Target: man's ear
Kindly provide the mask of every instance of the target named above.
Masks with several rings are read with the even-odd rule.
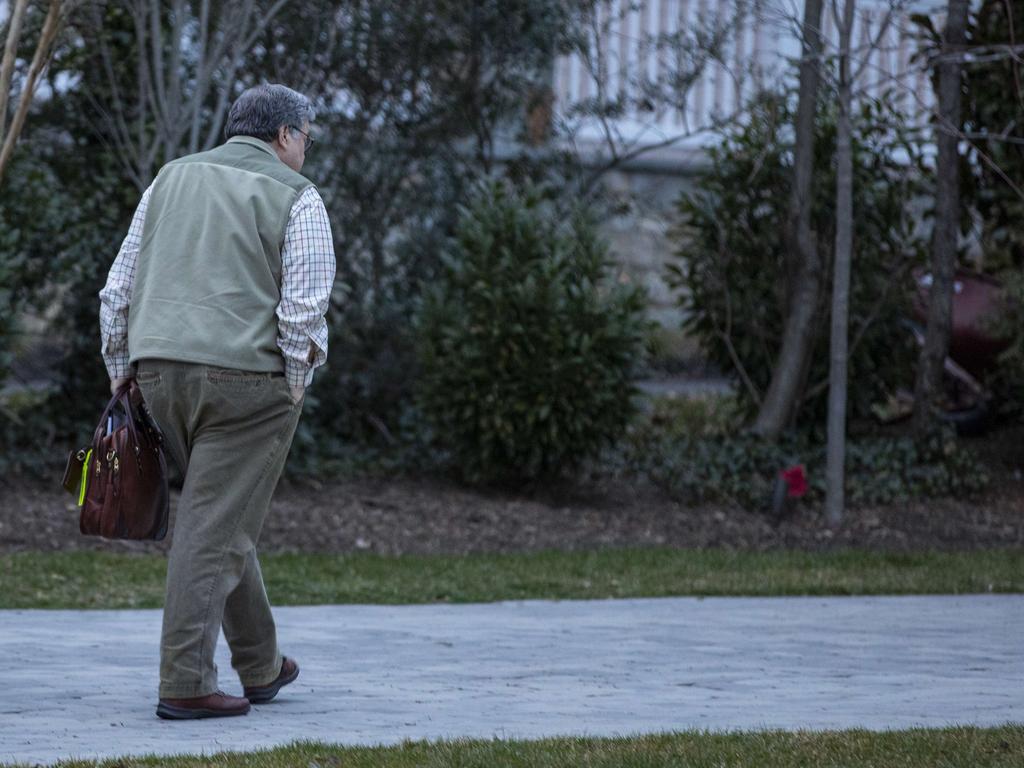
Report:
[[[278,130],[277,137],[277,142],[283,146],[286,134],[287,134],[289,129],[285,126],[280,126]]]

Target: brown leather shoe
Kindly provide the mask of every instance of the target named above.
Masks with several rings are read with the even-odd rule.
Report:
[[[164,719],[192,719],[244,715],[250,711],[250,703],[247,698],[231,696],[219,690],[206,696],[200,697],[177,699],[168,698],[160,699],[156,712],[158,716]]]
[[[281,687],[294,681],[299,673],[299,668],[295,660],[283,656],[281,671],[275,680],[264,686],[257,686],[243,687],[244,694],[249,701],[254,704],[265,704],[275,697]]]

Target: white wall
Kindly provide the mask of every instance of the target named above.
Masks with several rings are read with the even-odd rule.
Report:
[[[637,76],[645,71],[649,80],[664,78],[669,64],[649,51],[641,51],[641,41],[657,34],[693,30],[713,19],[738,20],[737,32],[721,61],[709,65],[691,93],[685,113],[675,109],[654,114],[634,111],[613,122],[625,143],[651,144],[710,125],[715,120],[735,114],[757,88],[794,74],[786,59],[799,55],[798,25],[803,3],[796,0],[613,0],[604,6],[610,21],[609,34],[599,41],[607,66],[608,77],[606,98],[613,98],[622,91],[635,96]],[[889,4],[881,0],[860,0],[854,33],[855,57],[867,58],[860,87],[865,94],[876,97],[892,86],[895,103],[914,122],[924,125],[933,103],[932,89],[920,64],[911,64],[916,31],[908,18],[912,12],[934,12],[938,0],[903,0],[903,6],[875,45],[868,43],[876,38]],[[564,117],[569,106],[596,95],[597,85],[578,57],[559,57],[553,75],[556,117]],[[594,120],[576,123],[579,144],[601,143],[603,127]],[[837,53],[837,30],[830,10],[831,2],[826,2],[824,33],[828,52]],[[676,144],[676,153],[689,151],[689,155],[709,137],[706,133]]]

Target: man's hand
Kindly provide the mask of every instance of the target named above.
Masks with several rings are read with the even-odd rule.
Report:
[[[302,399],[304,395],[305,387],[303,386],[291,386],[290,389],[292,399],[295,404],[298,404]]]
[[[128,376],[130,377],[123,377],[115,378],[111,380],[110,390],[112,395],[116,393],[123,385],[130,381],[134,377]]]

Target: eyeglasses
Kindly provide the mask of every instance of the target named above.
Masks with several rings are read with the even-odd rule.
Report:
[[[312,136],[295,126],[291,126],[292,129],[298,132],[304,136],[304,151],[308,151],[313,144],[314,140]]]

